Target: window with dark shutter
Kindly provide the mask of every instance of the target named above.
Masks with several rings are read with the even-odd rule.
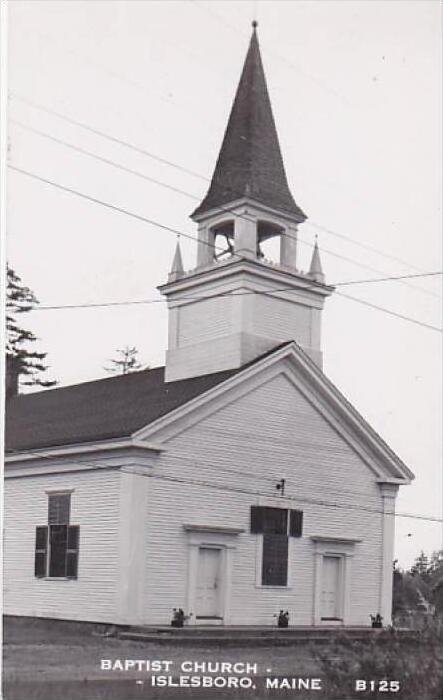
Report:
[[[263,534],[262,563],[262,585],[286,586],[288,577],[288,559],[289,537],[302,537],[303,512],[298,510],[292,510],[262,506],[251,506],[251,523],[250,530],[252,534]]]
[[[36,528],[35,549],[35,577],[46,577],[47,555],[48,529],[47,526],[39,526]]]
[[[35,564],[35,576],[40,578],[48,576],[52,578],[77,578],[79,542],[79,525],[69,525],[71,493],[51,493],[48,497],[48,525],[36,527]]]
[[[287,535],[277,534],[264,534],[263,539],[262,570],[262,585],[287,586],[288,557],[288,539]]]

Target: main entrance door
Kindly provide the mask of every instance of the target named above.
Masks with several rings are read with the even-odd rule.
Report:
[[[323,556],[322,577],[321,606],[321,620],[337,620],[341,619],[340,590],[340,558],[331,556]]]
[[[205,547],[199,547],[199,554],[196,593],[196,617],[201,619],[204,618],[208,619],[221,618],[221,583],[221,556],[222,552],[220,549]]]

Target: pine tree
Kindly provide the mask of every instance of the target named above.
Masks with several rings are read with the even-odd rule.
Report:
[[[6,351],[7,367],[13,367],[19,378],[23,377],[21,383],[25,385],[39,385],[45,387],[53,386],[57,381],[47,379],[42,375],[49,367],[44,363],[47,353],[33,350],[31,344],[37,341],[37,337],[30,331],[22,327],[17,318],[21,314],[32,311],[39,302],[32,290],[24,285],[21,279],[8,264],[7,271],[6,318],[7,337],[6,342]]]
[[[116,350],[116,358],[109,360],[112,366],[103,368],[108,372],[114,374],[127,374],[138,370],[142,367],[138,359],[138,351],[135,347],[125,346],[124,348]]]
[[[422,550],[419,556],[415,560],[413,565],[410,570],[411,574],[415,576],[420,576],[424,580],[428,579],[429,573],[429,563],[427,555]]]

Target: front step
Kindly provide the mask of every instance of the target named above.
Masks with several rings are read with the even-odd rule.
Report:
[[[347,638],[362,641],[371,639],[375,633],[380,636],[382,641],[392,642],[392,634],[386,630],[375,630],[371,628],[339,628],[335,627],[325,628],[289,628],[285,629],[275,628],[244,627],[240,628],[225,627],[209,628],[195,626],[182,628],[158,627],[137,627],[119,631],[118,636],[123,639],[150,643],[188,645],[201,646],[199,645],[260,646],[270,645],[277,646],[316,644],[324,644],[345,634]],[[419,638],[417,634],[408,630],[394,632],[396,637],[401,637],[402,641],[415,641]]]

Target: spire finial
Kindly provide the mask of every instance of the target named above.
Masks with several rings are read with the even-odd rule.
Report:
[[[309,273],[315,281],[322,283],[324,282],[324,274],[322,268],[319,249],[318,244],[318,237],[316,233],[315,238],[315,243],[313,247],[313,253],[311,261]]]
[[[173,261],[170,273],[169,274],[169,281],[174,281],[183,275],[184,270],[183,265],[181,252],[180,241],[180,237],[178,234],[177,238],[177,242]]]
[[[258,21],[254,19],[251,24],[252,24],[252,27],[254,31],[255,31],[258,26]]]

